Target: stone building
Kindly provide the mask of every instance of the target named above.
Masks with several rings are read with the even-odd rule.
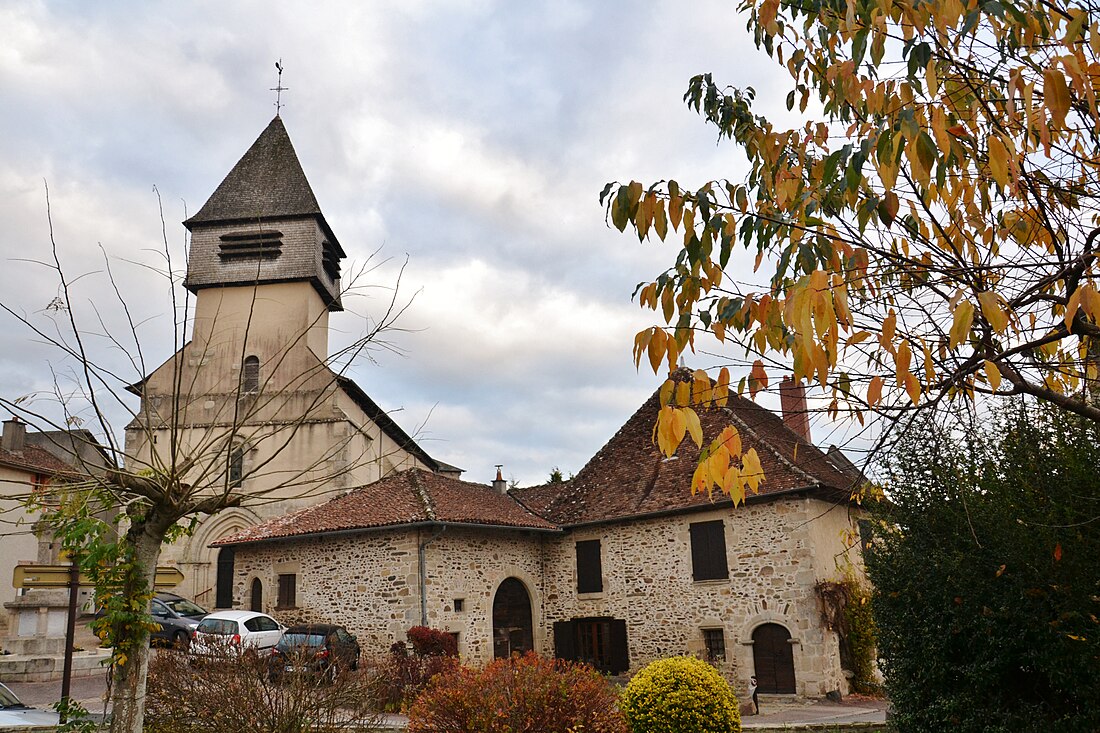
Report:
[[[174,355],[131,389],[142,398],[138,416],[126,427],[127,470],[142,471],[185,462],[188,482],[195,493],[240,492],[249,498],[242,506],[223,511],[201,523],[189,538],[165,548],[161,562],[178,565],[187,578],[177,591],[213,608],[232,606],[233,550],[210,550],[213,541],[285,512],[310,505],[408,467],[456,474],[458,470],[436,461],[337,366],[355,353],[329,354],[329,313],[342,311],[341,261],[346,254],[318,205],[281,119],[276,116],[195,215],[183,223],[192,231],[185,286],[194,296],[191,337]]]
[[[699,450],[688,440],[672,458],[663,458],[650,437],[660,403],[655,393],[571,480],[508,492],[502,480],[493,486],[474,484],[414,469],[354,490],[323,505],[287,515],[221,540],[218,546],[236,548],[235,595],[243,605],[291,620],[308,619],[342,623],[358,634],[366,650],[381,652],[413,625],[424,624],[457,634],[461,655],[475,663],[527,649],[588,662],[611,674],[632,672],[655,658],[686,653],[709,657],[741,688],[755,673],[764,692],[818,696],[833,690],[848,691],[836,634],[823,625],[816,584],[863,572],[858,548],[845,540],[857,534],[857,514],[848,500],[861,475],[836,449],[824,452],[810,444],[804,399],[787,389],[787,422],[749,400],[734,396],[727,407],[701,410],[701,422],[708,441],[729,424],[737,428],[745,448],[757,450],[766,478],[759,492],[736,509],[725,496],[692,495],[690,488]]]

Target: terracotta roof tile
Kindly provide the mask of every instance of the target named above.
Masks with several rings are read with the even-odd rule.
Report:
[[[414,468],[396,474],[364,486],[324,503],[271,520],[218,541],[215,546],[233,545],[314,534],[367,529],[415,523],[458,523],[553,531],[559,528],[530,512],[509,496],[497,493],[491,486],[467,482]]]
[[[688,437],[673,457],[666,460],[652,440],[652,432],[660,406],[658,393],[654,393],[606,444],[570,481],[517,490],[514,494],[527,508],[563,526],[605,521],[657,513],[707,507],[730,500],[718,493],[713,500],[705,494],[692,495],[689,489],[700,451]],[[760,496],[804,488],[824,491],[838,497],[847,496],[848,490],[860,480],[859,472],[848,469],[839,461],[830,461],[823,452],[791,431],[777,415],[745,398],[733,396],[725,408],[697,409],[704,434],[704,445],[715,438],[728,424],[736,427],[741,436],[743,449],[756,448],[766,477],[760,488]]]
[[[75,468],[43,448],[27,445],[21,452],[11,452],[0,450],[0,463],[32,472],[51,475],[73,473]]]

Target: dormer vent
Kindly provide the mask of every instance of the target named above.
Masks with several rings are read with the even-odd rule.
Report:
[[[252,259],[275,259],[279,257],[281,252],[283,234],[279,231],[267,230],[265,231],[239,232],[220,236],[219,257],[223,260]]]

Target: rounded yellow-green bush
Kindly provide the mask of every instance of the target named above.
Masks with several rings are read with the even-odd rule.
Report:
[[[713,666],[697,658],[684,656],[655,661],[646,666],[633,677],[622,693],[619,704],[631,733],[739,733],[741,729],[738,703],[729,685]]]

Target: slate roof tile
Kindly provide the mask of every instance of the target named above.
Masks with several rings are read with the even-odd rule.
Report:
[[[322,216],[318,202],[306,177],[281,118],[276,116],[237,163],[198,212],[184,223],[188,226],[207,223],[305,216]]]

